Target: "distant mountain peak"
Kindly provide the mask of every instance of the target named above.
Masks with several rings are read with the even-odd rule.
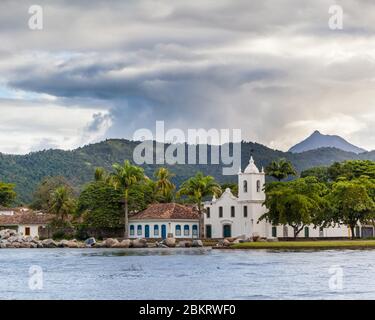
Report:
[[[344,151],[356,153],[357,154],[362,153],[368,151],[364,149],[356,146],[350,143],[341,137],[337,135],[326,135],[317,130],[315,130],[309,137],[289,149],[289,152],[299,153],[320,148],[329,147],[336,148]]]

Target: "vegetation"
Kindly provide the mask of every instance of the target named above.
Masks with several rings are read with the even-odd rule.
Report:
[[[73,188],[66,179],[62,176],[55,176],[53,177],[48,177],[44,178],[38,186],[33,195],[33,200],[30,206],[32,209],[39,210],[49,211],[51,209],[51,205],[52,195],[55,190],[60,187],[65,187],[69,193],[74,194]]]
[[[78,199],[77,210],[78,215],[82,218],[82,222],[86,227],[97,228],[118,228],[123,220],[122,201],[122,195],[120,191],[115,189],[114,186],[106,181],[97,181],[95,180],[85,186]]]
[[[358,223],[363,223],[365,224],[374,219],[375,215],[375,201],[371,198],[365,184],[364,186],[361,182],[362,181],[355,180],[351,181],[340,181],[334,184],[333,185],[331,193],[327,197],[331,210],[326,216],[326,219],[335,223],[342,223],[349,226],[351,230],[352,238],[355,236],[354,230]]]
[[[120,191],[122,195],[124,204],[124,235],[125,239],[129,238],[128,229],[129,202],[130,197],[130,193],[134,187],[145,179],[144,172],[142,168],[132,165],[127,159],[122,165],[118,164],[113,164],[114,172],[111,174],[110,179],[115,189]]]
[[[45,177],[62,176],[66,179],[76,192],[81,191],[84,186],[91,181],[96,167],[102,167],[108,172],[112,170],[112,163],[121,163],[126,159],[132,159],[134,149],[138,143],[132,141],[116,139],[112,139],[86,146],[72,151],[50,150],[36,152],[25,155],[10,155],[0,154],[0,180],[9,183],[14,183],[17,195],[16,202],[20,204],[28,204],[32,202],[34,192]],[[364,153],[359,155],[332,148],[325,148],[296,154],[288,152],[286,153],[268,148],[256,143],[242,142],[241,149],[242,164],[244,169],[252,152],[258,166],[267,166],[271,161],[285,158],[293,164],[298,173],[312,167],[326,166],[332,164],[332,161],[341,162],[347,160],[375,160],[375,152]],[[223,165],[209,165],[180,165],[166,166],[167,169],[172,170],[175,174],[171,181],[178,187],[186,180],[198,171],[214,177],[220,183],[236,183],[236,176],[222,176]],[[145,174],[149,177],[161,166],[155,165],[144,165]]]
[[[267,175],[272,177],[280,181],[286,178],[291,175],[293,176],[297,175],[297,173],[293,166],[291,162],[285,159],[281,159],[278,161],[273,161],[266,167],[265,172]]]
[[[329,167],[315,168],[302,172],[302,178],[287,183],[271,183],[266,185],[266,198],[265,205],[269,211],[260,218],[275,224],[292,225],[295,231],[295,236],[308,224],[313,224],[317,227],[325,227],[337,224],[344,224],[350,226],[352,238],[356,235],[354,231],[358,223],[375,225],[375,162],[364,160],[354,160],[341,163],[335,163]]]
[[[264,204],[268,210],[265,214],[260,217],[260,220],[265,220],[275,225],[289,225],[294,229],[294,238],[302,231],[304,227],[310,224],[319,225],[323,220],[324,215],[327,209],[328,205],[324,197],[328,192],[326,185],[320,182],[314,177],[306,177],[283,183],[279,182],[275,182],[267,184],[265,189],[266,193],[266,200]]]
[[[204,223],[203,200],[205,197],[214,195],[219,196],[221,193],[221,189],[219,184],[215,180],[212,176],[205,176],[199,171],[195,176],[189,179],[181,185],[181,187],[178,192],[178,196],[187,196],[190,201],[196,205],[198,210],[200,221],[200,236],[204,239]]]
[[[61,223],[64,224],[67,220],[68,215],[74,212],[76,203],[72,196],[71,190],[65,186],[59,186],[51,195],[50,212],[56,215]]]
[[[176,187],[172,182],[171,180],[174,175],[166,168],[162,167],[158,169],[157,170],[154,175],[157,180],[155,184],[156,191],[155,189],[155,191],[158,202],[163,202],[165,203],[172,202],[174,198],[174,191]]]
[[[0,206],[2,206],[6,207],[11,205],[16,197],[16,192],[14,191],[15,185],[13,184],[6,183],[0,182]]]

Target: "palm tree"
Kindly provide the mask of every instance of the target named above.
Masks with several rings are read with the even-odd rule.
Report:
[[[154,175],[157,180],[155,186],[156,190],[156,194],[161,196],[163,199],[163,201],[170,202],[173,200],[173,191],[174,191],[176,187],[175,186],[171,181],[171,179],[174,175],[166,168],[161,167],[156,171]]]
[[[108,177],[108,175],[104,168],[99,167],[95,169],[94,178],[95,181],[97,182],[102,181],[106,181]]]
[[[178,196],[187,196],[191,201],[197,205],[199,215],[200,233],[200,237],[204,239],[204,226],[203,203],[203,199],[208,196],[213,195],[219,196],[221,192],[220,186],[212,176],[205,176],[199,171],[195,176],[189,179],[182,184],[178,192]]]
[[[67,217],[69,213],[71,213],[74,209],[75,204],[71,194],[71,191],[65,186],[60,186],[53,191],[51,195],[51,201],[50,208],[51,212],[57,215],[63,223],[65,222]]]
[[[293,166],[291,162],[283,158],[278,161],[273,161],[266,167],[265,171],[268,176],[271,176],[275,178],[279,181],[280,181],[285,178],[286,178],[290,175],[297,175],[297,173]]]
[[[123,195],[124,205],[124,238],[127,239],[129,235],[128,234],[129,195],[129,192],[131,188],[140,182],[145,179],[144,170],[138,166],[132,165],[127,159],[122,165],[118,164],[114,164],[113,167],[115,171],[111,175],[110,179],[115,188],[121,190]]]

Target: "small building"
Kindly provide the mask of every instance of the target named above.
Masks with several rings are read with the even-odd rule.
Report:
[[[187,206],[175,203],[159,203],[150,205],[148,208],[134,215],[129,218],[129,238],[147,238],[164,239],[168,237],[172,237],[182,239],[190,239],[199,237],[199,215],[196,209],[191,206]]]
[[[50,223],[53,218],[52,214],[47,214],[39,212],[35,212],[26,208],[18,208],[14,209],[4,208],[0,208],[0,230],[7,229],[12,229],[16,230],[20,234],[33,237],[39,236],[41,229],[45,228]]]

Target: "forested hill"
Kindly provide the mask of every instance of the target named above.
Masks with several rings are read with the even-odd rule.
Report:
[[[45,177],[60,175],[64,176],[78,189],[85,183],[91,180],[96,167],[103,167],[110,170],[113,163],[122,162],[126,159],[132,160],[133,150],[138,143],[132,141],[116,139],[117,140],[109,140],[79,148],[73,151],[49,150],[31,153],[27,155],[5,155],[0,153],[0,181],[15,183],[19,203],[29,203],[36,185]],[[284,157],[290,160],[299,171],[315,166],[328,165],[336,161],[342,161],[350,159],[364,159],[375,160],[375,151],[359,154],[347,152],[332,148],[324,148],[296,154],[273,150],[257,143],[242,142],[242,170],[246,165],[252,152],[258,167],[265,166],[271,161]],[[237,181],[235,176],[222,176],[222,165],[181,165],[167,166],[176,174],[175,183],[179,184],[199,171],[212,175],[221,182]],[[144,168],[147,175],[151,176],[157,166],[153,165],[145,165]]]

